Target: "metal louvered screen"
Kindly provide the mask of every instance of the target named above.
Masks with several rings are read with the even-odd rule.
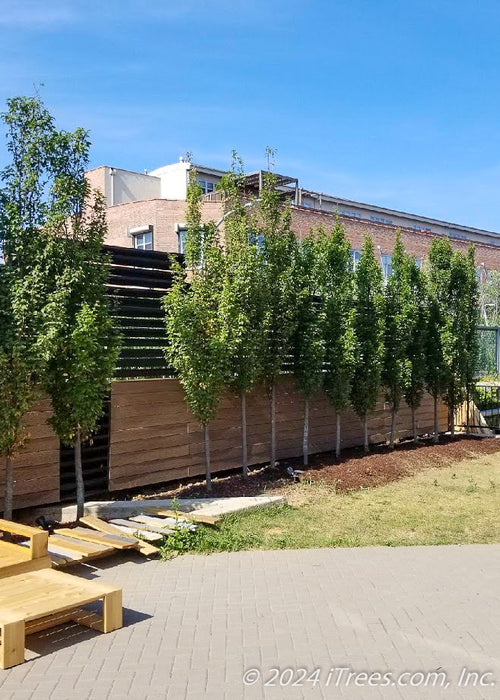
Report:
[[[113,305],[112,312],[122,336],[122,348],[115,377],[119,379],[156,378],[173,376],[165,360],[164,350],[167,341],[162,301],[163,297],[172,284],[171,255],[162,252],[138,250],[111,246],[104,246],[110,257],[110,274],[108,284],[108,292]],[[183,256],[175,255],[176,259],[182,263]]]

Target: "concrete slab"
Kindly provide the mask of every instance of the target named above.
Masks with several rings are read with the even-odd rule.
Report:
[[[260,496],[225,498],[216,498],[176,499],[177,508],[183,512],[190,512],[195,511],[200,514],[215,516],[220,516],[249,509],[263,507],[286,502],[282,496]],[[126,518],[130,516],[140,515],[146,507],[157,507],[167,509],[173,509],[174,499],[145,499],[143,500],[121,501],[90,501],[85,504],[85,514],[97,516],[104,519],[119,518]],[[28,521],[33,523],[37,516],[42,514],[46,517],[62,523],[74,522],[76,518],[76,505],[56,505],[37,509],[30,513]]]

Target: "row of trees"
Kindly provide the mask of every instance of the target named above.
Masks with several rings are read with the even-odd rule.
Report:
[[[293,373],[297,387],[304,397],[303,462],[308,463],[309,401],[314,393],[323,391],[336,411],[336,454],[340,455],[342,414],[351,406],[364,425],[364,449],[369,450],[368,422],[382,388],[393,412],[389,443],[394,446],[396,415],[403,399],[412,410],[413,436],[418,439],[415,415],[426,388],[434,398],[435,437],[438,441],[438,400],[444,400],[450,411],[450,428],[453,432],[453,414],[472,387],[476,355],[477,291],[473,246],[465,253],[454,251],[447,239],[433,240],[425,272],[405,250],[397,233],[390,275],[385,284],[370,237],[365,238],[360,260],[354,271],[345,230],[338,219],[330,232],[320,228],[299,242],[291,229],[290,209],[284,205],[273,174],[267,172],[258,199],[248,199],[242,162],[235,156],[232,168],[220,185],[225,212],[220,222],[202,222],[201,193],[193,169],[188,194],[186,269],[176,266],[173,289],[164,297],[168,337],[167,358],[178,374],[192,413],[204,426],[207,485],[210,489],[210,456],[209,425],[225,392],[234,391],[241,397],[242,471],[247,474],[246,400],[249,390],[258,383],[266,388],[269,398],[270,434],[270,462],[276,463],[275,386],[284,368]]]
[[[52,117],[39,98],[19,98],[9,99],[7,111],[2,116],[7,132],[7,147],[12,161],[1,172],[0,211],[0,239],[3,261],[0,271],[0,456],[6,459],[4,517],[12,518],[14,478],[13,459],[28,437],[24,422],[25,415],[39,395],[49,395],[53,410],[51,425],[64,443],[74,445],[78,511],[78,518],[83,514],[84,494],[81,455],[81,444],[95,429],[102,411],[103,399],[115,367],[120,339],[113,330],[105,290],[107,268],[102,250],[106,229],[105,210],[101,195],[91,191],[84,176],[88,162],[89,142],[87,133],[81,129],[71,132],[57,130]]]

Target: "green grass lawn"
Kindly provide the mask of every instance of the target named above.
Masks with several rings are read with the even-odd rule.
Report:
[[[227,516],[221,523],[219,528],[201,527],[194,533],[174,535],[166,539],[163,549],[164,557],[172,551],[211,552],[262,549],[338,547],[456,544],[500,542],[500,453],[462,461],[448,467],[428,469],[387,485],[343,494],[336,493],[334,488],[320,483],[291,485],[284,491],[289,504]]]

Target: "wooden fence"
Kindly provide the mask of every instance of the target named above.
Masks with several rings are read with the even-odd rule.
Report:
[[[109,478],[111,490],[119,490],[204,474],[203,451],[203,436],[201,427],[189,413],[179,382],[175,379],[161,379],[152,381],[114,382],[111,396],[111,424]],[[213,473],[241,466],[241,434],[239,397],[226,395],[210,428]],[[300,455],[302,446],[303,399],[295,393],[291,379],[284,377],[278,384],[276,396],[277,446],[277,458],[281,459]],[[250,392],[247,403],[248,441],[249,463],[256,464],[267,462],[269,457],[269,407],[266,394],[261,388]],[[310,453],[335,449],[335,413],[322,394],[310,401]],[[373,442],[381,442],[389,436],[391,415],[389,407],[381,398],[369,422],[370,437]],[[363,438],[362,424],[352,412],[348,412],[342,417],[344,447],[362,444]],[[419,433],[431,432],[433,428],[433,404],[430,396],[426,395],[417,414]],[[411,415],[408,407],[403,404],[397,418],[397,437],[409,436],[411,432]],[[440,406],[440,423],[443,428],[446,424],[447,414],[445,406]]]
[[[59,440],[50,427],[47,421],[51,414],[51,407],[48,398],[38,402],[31,411],[26,414],[25,420],[26,432],[30,439],[22,451],[14,458],[14,503],[16,508],[58,502],[60,493],[60,472],[59,468],[60,452]],[[5,460],[0,458],[0,494],[3,498],[5,478]]]

